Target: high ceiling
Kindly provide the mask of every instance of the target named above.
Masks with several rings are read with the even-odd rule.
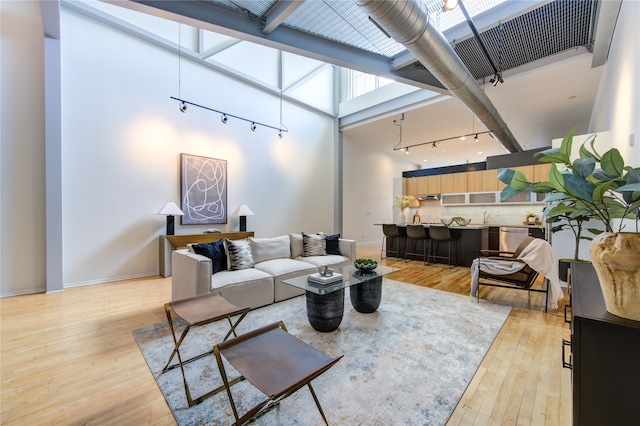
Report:
[[[523,148],[528,149],[549,145],[552,138],[560,137],[573,126],[586,133],[604,60],[615,18],[604,21],[601,11],[609,3],[596,0],[517,1],[487,0],[464,0],[464,4],[478,30],[491,59],[503,76],[505,82],[494,87],[486,81],[496,73],[459,9],[442,12],[442,0],[422,0],[433,22],[441,31],[479,84],[486,82],[485,91]],[[270,0],[143,0],[121,1],[113,0],[116,4],[189,24],[230,36],[298,54],[341,66],[389,78],[399,82],[441,94],[442,102],[408,106],[370,115],[362,113],[341,122],[345,137],[370,141],[372,148],[390,150],[399,140],[398,127],[392,123],[404,114],[402,142],[413,144],[486,130],[459,100],[447,99],[448,91],[407,49],[390,38],[369,19],[365,11],[353,0],[274,1]],[[420,168],[480,161],[488,156],[506,153],[490,135],[480,135],[481,149],[467,141],[443,142],[437,150],[427,147],[412,149],[407,159]]]

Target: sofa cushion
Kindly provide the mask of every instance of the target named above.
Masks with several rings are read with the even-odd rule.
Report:
[[[218,241],[209,243],[193,244],[190,245],[190,249],[192,249],[194,253],[202,255],[212,260],[212,273],[214,274],[221,271],[227,270],[227,257],[223,239]]]
[[[326,243],[324,234],[309,234],[302,232],[303,246],[303,257],[312,256],[321,256],[326,255]]]
[[[235,271],[254,267],[254,263],[249,242],[245,240],[230,240],[225,238],[225,244],[228,257],[227,262],[228,270]]]
[[[314,256],[300,257],[295,260],[303,261],[309,263],[317,267],[328,266],[346,266],[352,263],[348,257],[340,255],[327,255],[323,256]]]
[[[326,254],[329,255],[340,255],[339,244],[340,234],[326,235],[325,233]]]
[[[302,256],[303,252],[303,242],[301,233],[292,233],[288,236],[290,236],[290,242],[291,258],[296,258]]]
[[[290,236],[286,235],[272,238],[259,238],[249,237],[248,240],[251,247],[251,251],[254,263],[257,263],[269,260],[281,258],[291,258]]]
[[[301,272],[301,274],[310,270],[315,273],[315,266],[302,260],[286,259],[274,259],[272,260],[266,261],[255,265],[255,268],[264,272],[275,278],[288,274]]]

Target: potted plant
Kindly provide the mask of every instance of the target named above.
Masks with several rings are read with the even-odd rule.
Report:
[[[610,313],[640,322],[640,168],[626,166],[620,153],[615,147],[599,155],[595,148],[596,135],[588,139],[579,149],[579,159],[570,160],[575,127],[564,137],[560,148],[554,148],[537,153],[539,161],[552,164],[547,182],[530,183],[522,172],[509,169],[500,169],[498,178],[507,185],[501,193],[501,199],[505,200],[522,191],[530,191],[548,194],[544,200],[549,203],[544,209],[543,217],[554,219],[563,217],[580,226],[588,219],[594,219],[602,224],[604,230],[588,229],[597,235],[593,240],[590,250],[590,255],[601,285],[607,309]],[[581,235],[576,238],[576,245],[580,243]]]
[[[408,217],[409,213],[409,207],[419,205],[418,201],[414,196],[408,195],[396,195],[394,199],[393,207],[398,207],[401,211],[398,217],[398,224],[402,224],[409,221]]]

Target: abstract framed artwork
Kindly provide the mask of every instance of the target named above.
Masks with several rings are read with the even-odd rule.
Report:
[[[185,225],[196,224],[227,224],[227,160],[217,159],[181,153],[181,208],[184,214],[181,218],[181,224]]]

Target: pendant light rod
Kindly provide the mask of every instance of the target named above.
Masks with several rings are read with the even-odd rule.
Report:
[[[183,105],[187,104],[210,111],[220,114],[224,117],[231,117],[251,124],[251,129],[254,130],[256,126],[260,126],[276,130],[280,132],[288,132],[288,129],[279,127],[272,126],[267,124],[228,113],[195,103],[176,97],[171,96],[170,98],[177,101],[181,102],[181,111]],[[226,123],[226,119],[222,121]]]
[[[475,136],[483,134],[489,134],[493,138],[490,131],[486,131],[482,132],[478,132],[469,134],[462,135],[446,138],[425,142],[409,145],[403,147],[399,147],[396,145],[393,149],[394,151],[399,150],[405,150],[409,148],[431,144],[435,149],[435,144],[440,142],[463,138],[461,137]]]

